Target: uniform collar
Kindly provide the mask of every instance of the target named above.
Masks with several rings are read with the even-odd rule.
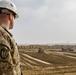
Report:
[[[12,33],[9,32],[3,24],[0,24],[1,27],[6,31],[7,31],[8,34],[12,37],[13,37]]]

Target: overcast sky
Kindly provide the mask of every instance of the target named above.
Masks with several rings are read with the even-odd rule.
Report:
[[[76,43],[76,0],[11,0],[16,4],[18,11],[19,15],[20,15],[19,19],[15,20],[15,23],[13,31],[12,29],[11,32],[12,32],[16,42],[19,44],[43,44],[58,43],[67,43],[69,40],[69,43]]]

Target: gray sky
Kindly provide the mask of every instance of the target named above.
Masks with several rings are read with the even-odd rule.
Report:
[[[19,19],[15,20],[15,22],[14,29],[10,31],[13,33],[15,40],[18,44],[43,44],[58,43],[67,43],[69,40],[69,43],[76,43],[76,0],[12,0],[16,5],[20,16]]]

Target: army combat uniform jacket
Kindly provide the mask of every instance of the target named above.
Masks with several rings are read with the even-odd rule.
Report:
[[[17,46],[15,42],[12,37],[11,33],[9,33],[9,32],[4,26],[0,24],[0,75],[21,75],[21,74],[20,70],[21,72],[20,68],[20,58]]]

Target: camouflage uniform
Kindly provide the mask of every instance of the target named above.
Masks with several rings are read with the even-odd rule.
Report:
[[[9,32],[4,26],[0,24],[0,75],[21,75],[20,64],[20,58],[17,46],[13,38],[12,37],[11,33],[9,33]]]

